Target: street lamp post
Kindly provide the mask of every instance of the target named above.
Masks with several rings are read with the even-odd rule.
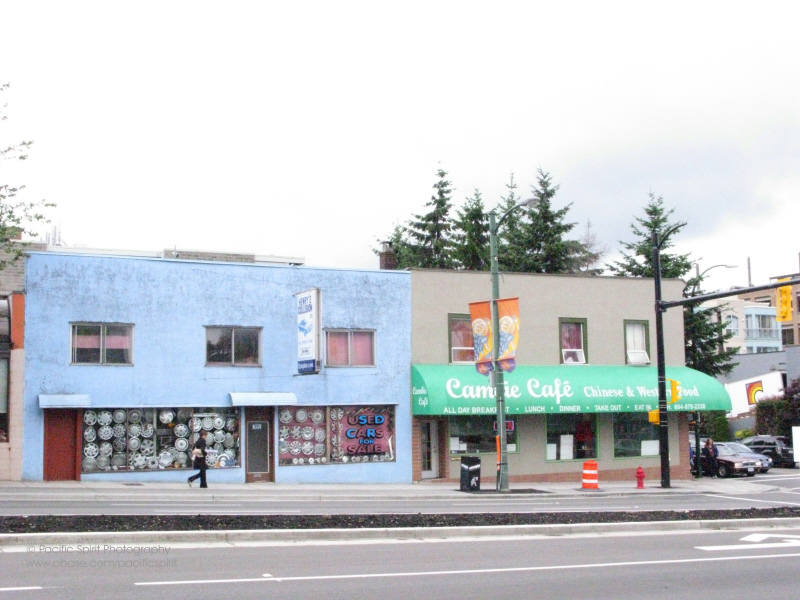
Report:
[[[503,372],[498,364],[499,350],[499,317],[498,313],[499,287],[498,236],[499,228],[505,219],[515,210],[524,206],[533,207],[538,203],[538,199],[532,198],[513,206],[498,219],[495,210],[489,211],[490,257],[491,283],[492,283],[491,312],[493,342],[492,359],[493,368],[490,375],[496,401],[497,412],[496,419],[499,442],[499,460],[496,485],[496,492],[509,492],[507,453],[507,442]]]
[[[699,410],[695,412],[695,476],[698,480],[702,478],[702,473],[700,439],[700,422],[701,414]],[[737,266],[721,264],[714,265],[705,269],[701,274],[699,271],[699,263],[694,263],[695,269],[695,281],[691,295],[695,296],[698,286],[702,280],[703,276],[712,269],[720,267],[729,268],[735,268]],[[721,324],[722,318],[721,312],[717,308],[717,319]],[[719,351],[722,352],[723,348],[721,339]]]

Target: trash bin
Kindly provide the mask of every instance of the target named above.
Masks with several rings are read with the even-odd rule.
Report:
[[[462,456],[461,460],[460,491],[465,492],[474,492],[480,490],[480,477],[481,461],[480,457],[468,456]]]

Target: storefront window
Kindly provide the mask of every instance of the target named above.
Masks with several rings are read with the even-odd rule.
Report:
[[[546,456],[547,460],[568,460],[592,458],[596,458],[596,433],[595,416],[591,414],[556,414],[547,416],[547,439]]]
[[[388,462],[395,460],[395,443],[394,406],[380,405],[376,406],[325,406],[279,407],[278,452],[279,466],[338,464],[343,463]]]
[[[462,416],[462,417],[449,417],[450,445],[450,454],[477,453],[496,453],[496,418],[492,416]],[[515,421],[507,420],[507,451],[516,452],[516,432]]]
[[[191,468],[191,449],[201,434],[210,433],[213,439],[208,446],[206,461],[209,468],[235,467],[240,465],[240,448],[238,408],[135,408],[131,409],[109,408],[83,411],[82,473],[148,470],[183,469]]]
[[[659,427],[649,422],[648,413],[620,413],[613,416],[614,441],[614,458],[646,456],[657,456],[659,452]]]

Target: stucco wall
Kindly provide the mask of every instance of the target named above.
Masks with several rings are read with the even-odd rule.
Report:
[[[587,362],[596,365],[625,365],[624,320],[649,321],[650,359],[655,364],[654,286],[652,279],[555,275],[503,274],[500,283],[501,298],[519,297],[520,311],[520,338],[517,356],[517,364],[536,365],[560,364],[559,317],[587,319]],[[491,296],[490,274],[486,272],[412,270],[412,361],[417,364],[448,364],[449,358],[448,313],[469,313],[469,303],[489,300]],[[683,341],[683,314],[680,308],[671,308],[664,313],[665,360],[668,367],[685,365]],[[678,280],[663,280],[662,285],[663,300],[680,299],[684,283]]]
[[[276,467],[276,482],[407,482],[411,480],[410,415],[410,275],[405,272],[355,271],[198,262],[163,259],[33,253],[27,263],[27,303],[24,479],[42,479],[43,413],[38,404],[38,394],[89,394],[93,406],[230,406],[230,392],[294,392],[301,404],[396,404],[397,463]],[[316,287],[321,289],[322,327],[375,329],[376,368],[324,369],[319,375],[297,376],[296,310],[294,294]],[[134,323],[133,366],[70,366],[70,322]],[[217,325],[262,327],[261,367],[205,367],[205,326]],[[244,481],[243,468],[213,470],[210,481]],[[110,478],[155,479],[154,473],[136,473],[90,475],[85,478]]]

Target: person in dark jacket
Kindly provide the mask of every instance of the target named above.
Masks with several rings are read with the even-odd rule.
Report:
[[[200,488],[207,488],[206,474],[207,462],[206,464],[207,448],[207,442],[204,435],[201,435],[194,444],[194,448],[192,453],[193,457],[193,469],[199,469],[198,473],[188,478],[188,483],[191,488],[192,486],[192,482],[200,478]]]
[[[718,450],[712,439],[709,436],[702,450],[703,459],[705,464],[705,472],[713,477],[717,477],[718,469]]]

